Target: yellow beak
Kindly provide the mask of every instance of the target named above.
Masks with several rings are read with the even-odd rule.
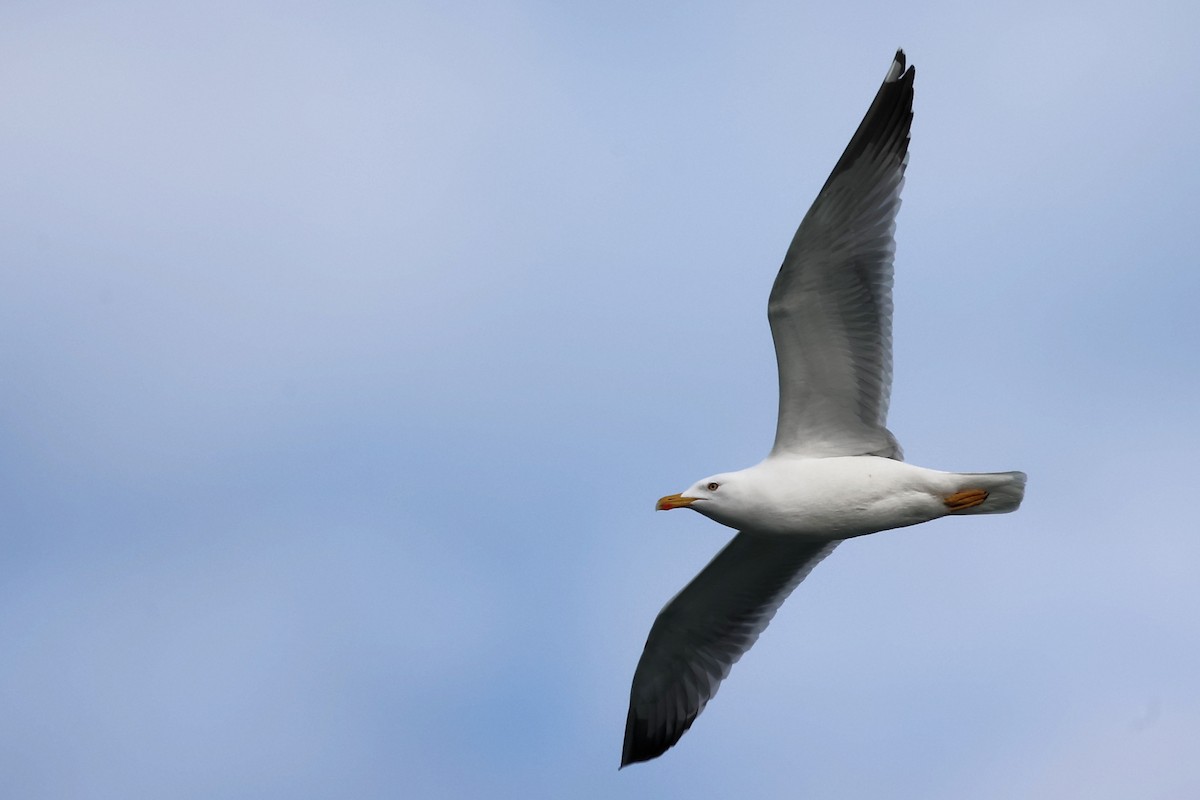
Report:
[[[674,494],[663,497],[657,501],[656,510],[668,510],[690,506],[697,498],[692,498],[684,497],[680,494]]]

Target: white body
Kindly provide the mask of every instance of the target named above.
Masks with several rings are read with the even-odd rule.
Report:
[[[685,498],[697,498],[690,507],[714,520],[735,529],[827,540],[848,538],[926,522],[952,513],[943,498],[965,489],[981,488],[989,492],[989,498],[980,506],[961,513],[1004,513],[1018,504],[1024,485],[1023,473],[961,474],[933,470],[882,457],[860,456],[821,458],[774,454],[753,467],[704,479],[681,494]],[[716,482],[717,490],[706,488]]]

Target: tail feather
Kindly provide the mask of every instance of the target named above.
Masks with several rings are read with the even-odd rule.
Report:
[[[959,475],[963,488],[981,488],[988,492],[988,498],[980,505],[957,513],[962,515],[975,514],[1008,513],[1018,509],[1023,499],[1027,474],[1019,471],[994,473],[964,473]]]

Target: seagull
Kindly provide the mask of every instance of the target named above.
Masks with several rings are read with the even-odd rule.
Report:
[[[1016,511],[1022,501],[1026,477],[1023,472],[945,473],[904,463],[899,443],[886,426],[892,374],[891,324],[895,219],[907,161],[915,72],[899,49],[862,122],[797,229],[769,295],[768,317],[777,356],[780,395],[776,436],[769,456],[753,467],[703,478],[684,491],[658,499],[657,510],[688,508],[739,532],[661,611],[652,626],[632,681],[621,766],[656,758],[678,742],[717,691],[733,665],[751,647],[797,584],[844,539],[922,523],[941,517]]]

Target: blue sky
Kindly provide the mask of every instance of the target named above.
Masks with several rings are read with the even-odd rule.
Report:
[[[1194,241],[1200,180],[1199,14],[1189,2],[1061,3],[969,4],[490,4],[467,10],[438,4],[8,3],[0,13],[0,370],[0,790],[12,797],[568,797],[757,796],[940,798],[1189,797],[1198,795],[1200,542],[1194,523],[1199,282]],[[897,45],[918,69],[911,160],[897,235],[896,360],[891,425],[914,463],[950,470],[1027,470],[1028,500],[1018,515],[941,522],[846,543],[805,582],[679,746],[657,761],[617,772],[630,677],[654,614],[729,538],[699,515],[653,513],[653,500],[704,475],[757,462],[772,441],[776,393],[765,297],[792,232],[866,109]]]

